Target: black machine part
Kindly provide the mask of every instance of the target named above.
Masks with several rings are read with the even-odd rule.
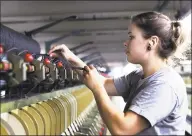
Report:
[[[40,47],[39,43],[35,40],[29,37],[25,36],[25,35],[14,30],[5,26],[2,24],[0,24],[0,43],[5,46],[5,50],[8,50],[14,47],[20,52],[24,50],[28,50],[28,52],[35,53],[40,53]]]

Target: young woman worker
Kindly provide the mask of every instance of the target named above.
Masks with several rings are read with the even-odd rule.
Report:
[[[134,71],[131,73],[118,78],[106,78],[100,75],[93,66],[86,66],[86,64],[71,52],[64,44],[55,46],[51,49],[49,53],[56,56],[61,55],[67,59],[73,66],[84,67],[87,71],[78,71],[80,75],[82,75],[84,82],[90,90],[92,90],[94,96],[101,116],[104,122],[112,135],[185,135],[185,126],[188,107],[185,83],[179,74],[167,64],[167,60],[182,47],[185,39],[182,34],[183,30],[180,22],[172,22],[167,16],[157,12],[145,12],[147,13],[142,13],[133,17],[129,26],[128,39],[124,44],[126,48],[126,54],[129,62],[135,64],[140,64],[143,69]],[[124,113],[116,109],[108,96],[122,96],[126,103]],[[55,50],[61,50],[60,54],[56,53]]]

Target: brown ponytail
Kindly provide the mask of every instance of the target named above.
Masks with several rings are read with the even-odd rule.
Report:
[[[174,54],[169,58],[169,63],[174,66],[179,64],[180,60],[184,60],[186,55],[186,51],[190,49],[188,48],[191,47],[187,45],[189,45],[187,42],[187,37],[186,32],[181,21],[173,21],[171,22],[172,30],[172,36],[171,41],[172,39],[172,44],[175,48]]]

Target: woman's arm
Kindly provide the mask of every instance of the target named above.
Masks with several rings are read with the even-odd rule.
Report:
[[[148,121],[143,117],[131,111],[126,112],[125,114],[122,112],[116,109],[116,107],[114,106],[106,92],[105,88],[104,87],[100,87],[93,91],[93,92],[100,114],[104,122],[111,133],[113,135],[134,135],[149,127],[150,125]]]
[[[78,67],[82,67],[82,69],[85,65],[86,67],[86,63],[85,63],[72,52],[70,51],[66,45],[62,44],[63,45],[59,45],[52,47],[50,51],[49,50],[49,54],[50,54],[54,57],[59,57],[59,56],[64,58],[68,60],[71,64],[73,66]],[[101,75],[100,74],[99,79],[102,83],[104,85],[105,89],[108,94],[109,95],[113,96],[118,95],[117,92],[116,87],[115,89],[114,83],[112,78],[107,78]],[[76,70],[79,75],[82,76],[83,72],[82,70]]]
[[[150,126],[147,120],[141,116],[133,112],[129,111],[124,114],[123,112],[117,110],[111,101],[109,97],[105,88],[102,83],[98,80],[99,74],[94,67],[90,66],[90,67],[87,66],[85,67],[88,72],[84,72],[84,82],[89,88],[93,92],[99,111],[102,118],[104,122],[107,126],[112,135],[132,135],[136,134],[140,132],[146,128]]]
[[[114,82],[115,81],[111,78],[105,78],[104,85],[104,87],[106,91],[109,96],[118,96],[119,94],[118,95]]]

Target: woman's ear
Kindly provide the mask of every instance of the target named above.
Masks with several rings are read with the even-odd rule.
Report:
[[[158,36],[151,36],[151,38],[149,40],[149,44],[150,44],[152,49],[154,49],[158,46],[159,40]]]
[[[152,41],[155,46],[157,46],[159,42],[159,37],[157,36],[152,36],[151,39],[152,37]]]

